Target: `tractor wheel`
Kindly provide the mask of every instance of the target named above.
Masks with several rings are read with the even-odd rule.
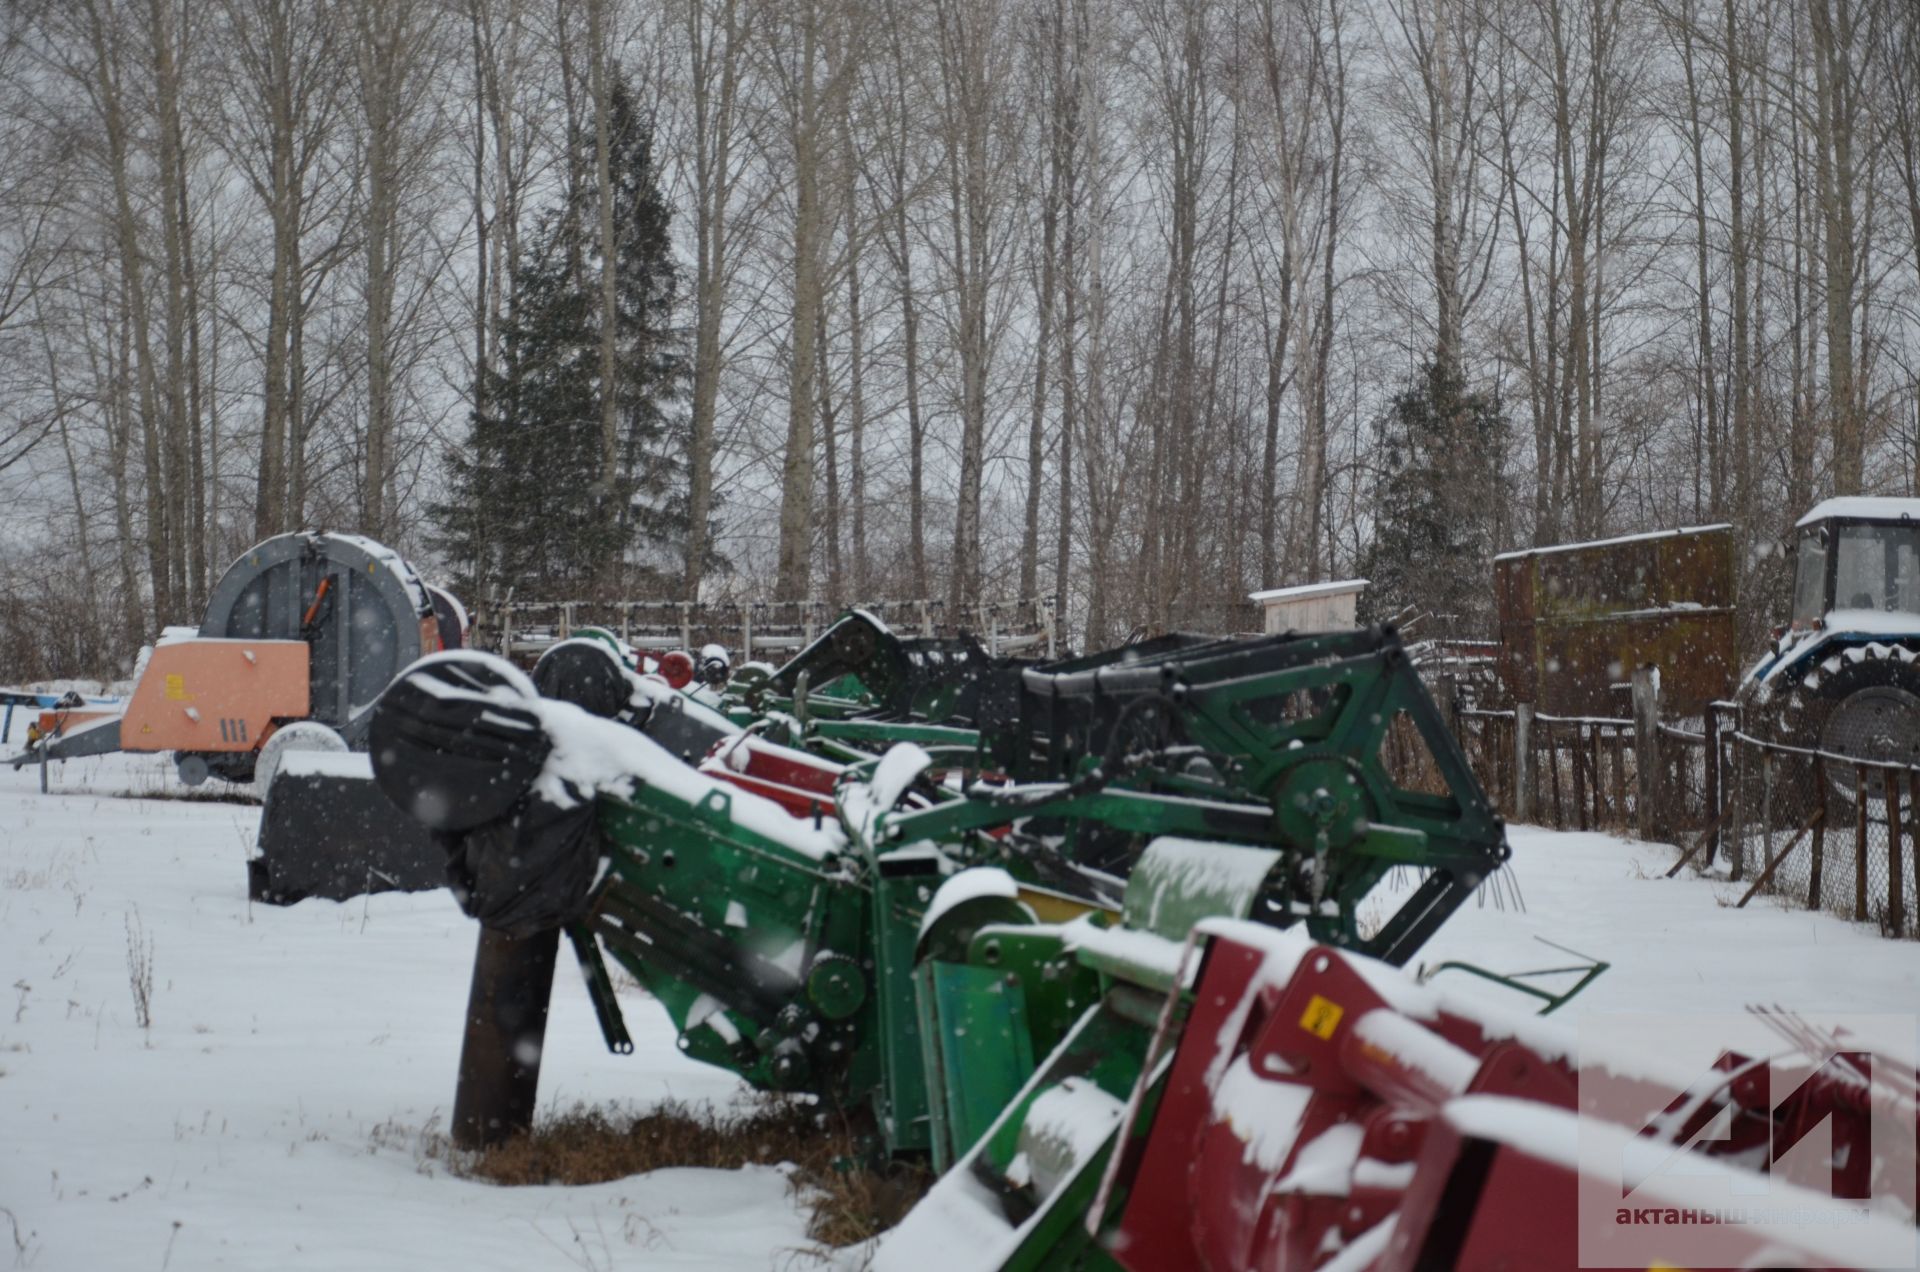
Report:
[[[335,730],[318,721],[302,720],[289,723],[275,730],[261,746],[253,766],[253,780],[256,793],[264,805],[268,791],[287,753],[295,751],[306,752],[343,753],[349,750],[348,744]]]
[[[1920,669],[1901,660],[1891,650],[1876,657],[1868,646],[1857,663],[1843,653],[1826,659],[1797,691],[1809,709],[1803,714],[1809,735],[1801,745],[1816,745],[1826,754],[1879,763],[1897,763],[1920,768]],[[1830,791],[1850,803],[1857,798],[1860,770],[1830,761],[1824,766]],[[1870,800],[1884,799],[1886,782],[1883,771],[1867,770],[1865,791]]]

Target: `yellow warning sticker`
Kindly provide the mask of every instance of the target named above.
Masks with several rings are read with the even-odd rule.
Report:
[[[183,701],[187,698],[183,674],[175,673],[168,673],[164,679],[164,694],[168,700]]]
[[[1300,1024],[1303,1029],[1323,1040],[1330,1040],[1335,1032],[1344,1013],[1344,1009],[1338,1004],[1316,993],[1310,1000],[1300,1019]]]

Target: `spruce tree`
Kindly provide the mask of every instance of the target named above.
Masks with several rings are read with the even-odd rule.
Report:
[[[659,189],[652,151],[653,133],[623,79],[616,78],[610,94],[610,148],[618,258],[615,306],[619,331],[618,411],[621,423],[623,472],[630,485],[622,506],[630,523],[629,539],[647,582],[660,583],[664,572],[677,569],[687,532],[687,453],[690,442],[688,417],[680,407],[691,373],[681,332],[672,325],[679,277],[671,249],[671,212]]]
[[[1422,636],[1464,636],[1490,627],[1490,562],[1502,524],[1500,466],[1506,423],[1496,400],[1467,390],[1458,371],[1447,364],[1429,364],[1394,400],[1376,423],[1378,466],[1374,480],[1374,536],[1360,566],[1370,583],[1364,612],[1371,621],[1383,621],[1409,609],[1423,615]]]
[[[453,497],[433,510],[460,587],[476,596],[518,590],[551,595],[608,586],[642,592],[674,566],[685,531],[683,394],[688,368],[673,317],[678,275],[671,251],[670,218],[653,163],[651,130],[623,80],[616,79],[610,94],[610,132],[616,242],[616,373],[612,386],[601,384],[597,187],[584,185],[541,214],[514,276],[510,312],[501,320],[501,362],[480,374],[468,442],[448,456]],[[600,420],[603,392],[615,393],[621,426],[620,473],[610,489],[601,479]],[[591,150],[590,132],[572,142]],[[608,562],[622,566],[609,578]]]

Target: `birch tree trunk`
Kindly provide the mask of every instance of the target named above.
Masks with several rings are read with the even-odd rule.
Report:
[[[734,268],[732,208],[737,177],[734,148],[745,34],[738,0],[684,0],[683,25],[693,65],[691,87],[695,259],[693,377],[689,427],[689,529],[681,599],[697,602],[711,549],[716,420],[722,364],[722,324]]]

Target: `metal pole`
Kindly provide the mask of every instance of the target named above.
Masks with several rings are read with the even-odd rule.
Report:
[[[1748,805],[1747,800],[1751,791],[1748,768],[1749,748],[1736,737],[1734,744],[1734,792],[1730,808],[1733,830],[1727,849],[1731,878],[1738,879],[1744,858]]]
[[[1820,815],[1813,832],[1811,851],[1808,908],[1814,910],[1821,908],[1823,901],[1822,876],[1823,872],[1828,792],[1822,759],[1816,755],[1813,768]]]
[[[1624,822],[1628,805],[1626,789],[1625,766],[1627,747],[1622,731],[1616,728],[1611,731],[1612,796],[1617,816]]]
[[[456,1147],[473,1150],[501,1143],[531,1126],[535,1109],[540,1064],[560,931],[553,928],[522,940],[482,926],[477,945],[453,1114],[452,1133]]]
[[[1710,703],[1705,707],[1704,730],[1706,747],[1703,778],[1704,814],[1709,830],[1703,869],[1710,869],[1719,844],[1720,828],[1720,758],[1719,713],[1716,704]]]
[[[1587,786],[1584,765],[1585,739],[1584,735],[1589,726],[1576,722],[1573,728],[1572,745],[1569,750],[1573,800],[1577,811],[1578,828],[1583,832],[1589,830]],[[1596,815],[1597,811],[1597,794],[1596,790]]]
[[[1856,764],[1855,802],[1856,806],[1855,885],[1855,897],[1854,916],[1857,921],[1865,921],[1868,916],[1867,885],[1866,879],[1868,824],[1866,770],[1864,765]]]
[[[1525,822],[1531,816],[1534,790],[1531,741],[1534,709],[1531,703],[1516,703],[1514,723],[1513,816],[1516,821]]]
[[[1551,779],[1554,825],[1556,829],[1566,829],[1566,820],[1563,807],[1561,778],[1558,764],[1559,742],[1551,723],[1546,731],[1547,751]]]
[[[1910,815],[1907,821],[1914,838],[1914,852],[1911,858],[1915,868],[1914,895],[1916,902],[1920,904],[1920,772],[1909,768],[1906,773],[1906,780]],[[1889,773],[1889,782],[1899,780]]]
[[[1659,760],[1657,672],[1653,667],[1639,667],[1633,671],[1632,690],[1635,742],[1636,790],[1636,830],[1640,838],[1650,840],[1659,837],[1657,809]]]
[[[1882,777],[1888,828],[1889,875],[1887,920],[1890,933],[1896,937],[1903,936],[1905,931],[1904,875],[1899,783],[1892,770],[1882,770]]]

